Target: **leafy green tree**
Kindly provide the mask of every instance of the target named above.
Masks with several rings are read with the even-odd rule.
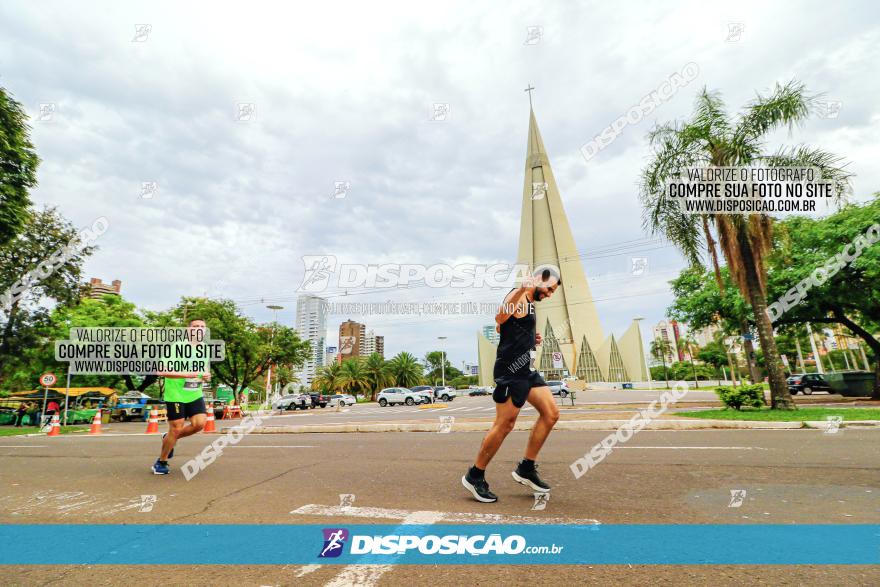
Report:
[[[12,97],[5,88],[0,87],[0,247],[7,246],[24,227],[30,214],[31,201],[29,195],[29,190],[37,185],[36,170],[40,162],[29,136],[30,129],[27,123],[27,116],[21,104]]]
[[[784,330],[810,322],[814,324],[840,324],[864,341],[875,357],[875,377],[873,397],[880,400],[880,339],[875,335],[880,328],[880,243],[870,244],[866,236],[869,227],[880,224],[880,193],[876,193],[872,200],[862,205],[849,204],[828,217],[819,219],[798,216],[789,218],[780,224],[774,243],[774,252],[769,256],[770,269],[768,273],[768,297],[771,301],[770,313],[775,317],[774,326]],[[788,292],[804,283],[805,295],[791,299]],[[853,256],[858,249],[861,253],[852,261],[834,257],[845,250],[847,256]],[[818,268],[822,270],[816,275],[826,279],[817,286],[810,278]],[[799,304],[789,304],[799,298]]]
[[[194,318],[201,318],[206,322],[211,338],[225,341],[225,356],[223,361],[212,363],[212,383],[228,385],[236,393],[253,384],[259,377],[267,372],[269,365],[288,365],[299,369],[311,354],[310,342],[301,340],[294,329],[278,324],[260,325],[243,315],[231,300],[218,300],[202,298],[183,298],[180,304],[165,315],[151,315],[152,320],[167,325],[180,326]]]
[[[0,322],[0,366],[25,351],[28,333],[22,331],[34,322],[29,316],[29,309],[44,303],[76,304],[81,294],[82,266],[86,259],[96,248],[80,242],[78,231],[53,208],[47,208],[29,215],[21,233],[15,240],[0,247]]]
[[[447,382],[463,375],[462,371],[454,367],[448,359],[448,355],[441,351],[432,351],[427,353],[424,359],[425,369],[425,376],[428,381],[433,383],[439,385],[444,375]]]
[[[714,167],[756,164],[781,167],[814,167],[820,170],[824,179],[835,184],[838,194],[848,191],[850,174],[839,165],[839,159],[826,151],[799,146],[768,153],[764,142],[766,135],[783,126],[792,126],[808,119],[815,99],[807,95],[802,84],[791,82],[783,86],[777,85],[769,96],[758,95],[738,118],[731,118],[725,111],[725,106],[718,93],[710,93],[704,88],[698,96],[693,117],[684,123],[667,123],[653,130],[648,137],[655,153],[642,175],[641,196],[645,212],[645,225],[654,233],[662,233],[696,266],[702,265],[704,248],[708,253],[717,271],[718,265],[713,228],[734,282],[753,310],[761,346],[767,358],[772,408],[795,409],[784,376],[770,321],[765,311],[767,305],[765,259],[772,246],[772,218],[763,214],[715,214],[693,215],[683,213],[678,203],[667,197],[666,182],[679,178],[688,167]]]
[[[389,367],[395,386],[409,388],[421,384],[424,380],[422,366],[412,354],[405,352],[401,352],[389,361]]]

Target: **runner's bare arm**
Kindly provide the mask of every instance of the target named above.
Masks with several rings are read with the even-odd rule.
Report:
[[[505,298],[495,318],[496,323],[500,325],[507,321],[507,319],[516,313],[516,307],[529,290],[534,289],[525,283],[524,282],[523,286],[509,293]]]

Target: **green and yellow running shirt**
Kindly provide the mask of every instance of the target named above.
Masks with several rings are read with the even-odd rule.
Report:
[[[168,378],[167,376],[164,380],[164,401],[171,403],[188,403],[200,399],[203,395],[203,380],[198,378]]]

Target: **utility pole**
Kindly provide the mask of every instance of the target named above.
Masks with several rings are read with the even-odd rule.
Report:
[[[820,375],[825,373],[814,338],[810,323],[808,321],[806,325],[808,336],[810,341],[811,347],[816,364],[817,371]]]
[[[799,343],[799,338],[797,334],[795,334],[795,342],[798,359],[800,365],[801,373],[806,373],[806,369],[803,358],[800,344]]]
[[[445,349],[441,347],[441,366],[442,386],[445,387],[445,364],[446,360],[445,355]],[[448,338],[445,336],[439,336],[437,340],[444,341]],[[443,344],[441,341],[441,345]]]

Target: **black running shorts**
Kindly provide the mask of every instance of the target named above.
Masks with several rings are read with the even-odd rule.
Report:
[[[178,420],[186,418],[190,418],[195,415],[207,413],[206,405],[203,397],[191,402],[166,402],[167,414],[168,421]]]
[[[531,389],[537,387],[548,386],[538,371],[531,371],[523,376],[519,376],[503,377],[496,380],[496,387],[493,393],[493,400],[497,403],[505,403],[509,398],[512,399],[514,406],[518,408],[522,408],[526,401]]]

